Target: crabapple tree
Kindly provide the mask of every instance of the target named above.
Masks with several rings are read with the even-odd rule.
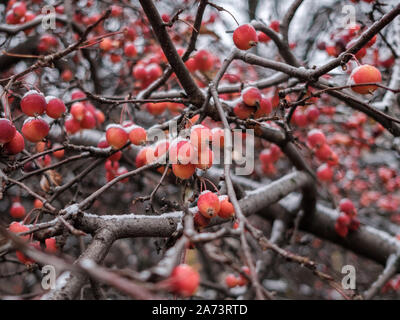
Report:
[[[159,298],[258,299],[303,298],[344,299],[398,298],[400,247],[400,168],[398,157],[400,150],[400,4],[395,0],[301,0],[267,1],[184,0],[172,1],[146,0],[93,0],[71,1],[11,0],[0,3],[0,295],[22,299],[155,299]],[[356,272],[355,288],[344,288],[341,283],[350,264]],[[41,270],[55,267],[55,278],[43,288]],[[355,15],[346,20],[343,11]]]

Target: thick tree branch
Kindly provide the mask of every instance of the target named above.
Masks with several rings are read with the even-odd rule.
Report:
[[[177,52],[174,44],[169,36],[164,23],[161,18],[161,17],[152,0],[140,0],[141,5],[150,23],[167,59],[185,91],[188,96],[194,105],[200,108],[204,101],[204,96],[194,81],[181,58]]]

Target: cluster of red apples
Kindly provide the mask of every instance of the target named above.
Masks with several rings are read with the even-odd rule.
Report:
[[[352,201],[346,198],[341,200],[339,206],[340,214],[336,221],[335,226],[335,230],[338,235],[345,238],[350,231],[355,231],[359,228],[360,224],[359,220],[356,217],[357,211]]]
[[[247,285],[248,281],[246,277],[243,275],[245,274],[249,276],[250,274],[250,270],[247,266],[243,266],[241,271],[243,272],[238,276],[232,273],[228,274],[225,278],[225,282],[228,288],[233,288],[239,286],[243,286]]]
[[[55,254],[58,250],[56,240],[53,236],[44,240],[44,251],[48,253]],[[9,227],[9,231],[16,234],[25,233],[30,231],[29,227],[18,222],[12,222]],[[19,238],[27,242],[28,245],[37,250],[41,250],[41,246],[40,242],[36,241],[32,241],[30,233],[25,235],[21,235]],[[26,265],[30,265],[36,262],[33,259],[25,255],[20,251],[16,251],[16,256],[20,262]]]
[[[320,181],[324,181],[328,182],[332,180],[333,176],[333,171],[332,167],[336,166],[339,161],[337,154],[333,151],[331,149],[327,143],[325,135],[322,131],[317,129],[313,129],[308,133],[307,137],[307,141],[309,145],[314,151],[315,156],[321,161],[324,162],[317,170],[317,175]]]
[[[80,101],[72,104],[70,110],[70,116],[67,117],[65,123],[65,128],[68,133],[73,134],[83,129],[92,129],[100,125],[105,121],[105,117],[102,111],[96,108],[93,104],[88,101]],[[79,90],[75,90],[71,95],[71,100],[79,100],[86,99],[86,94]]]
[[[24,138],[31,142],[38,142],[43,140],[48,135],[50,128],[49,124],[40,116],[46,113],[50,118],[57,119],[60,117],[66,112],[66,108],[62,100],[52,96],[49,96],[45,98],[43,94],[35,90],[30,90],[21,98],[20,106],[23,113],[29,117],[24,122],[21,130],[22,134],[17,131],[13,123],[9,119],[3,118],[0,119],[0,142],[8,154],[14,155],[19,153],[24,149],[25,145]]]
[[[229,219],[233,217],[235,212],[234,208],[232,204],[229,200],[229,197],[225,195],[220,196],[208,190],[204,190],[199,196],[197,202],[197,206],[196,210],[194,214],[194,222],[196,226],[200,228],[205,227],[209,224],[212,218],[217,216],[224,219]]]
[[[241,92],[241,98],[238,103],[234,106],[233,111],[236,116],[240,119],[244,120],[253,117],[256,119],[266,116],[270,114],[272,110],[272,106],[271,102],[269,98],[263,97],[259,89],[255,87],[248,87]]]

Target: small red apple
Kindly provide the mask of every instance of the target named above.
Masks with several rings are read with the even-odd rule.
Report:
[[[46,114],[50,117],[56,119],[61,118],[62,114],[66,112],[66,107],[63,101],[60,99],[53,96],[47,96],[46,99],[47,106],[46,109]]]
[[[220,203],[220,209],[218,213],[218,216],[225,219],[228,219],[234,216],[235,212],[233,205],[229,200],[228,196],[224,195],[219,197]]]
[[[25,114],[29,116],[33,116],[40,115],[44,113],[46,108],[46,101],[44,95],[35,90],[29,90],[22,98],[20,104],[21,109]]]
[[[190,266],[185,264],[181,264],[174,268],[168,281],[170,285],[170,289],[174,292],[185,297],[188,297],[193,295],[197,289],[199,285],[200,279],[199,273]]]
[[[23,136],[17,131],[16,131],[14,136],[12,140],[5,144],[4,147],[7,153],[13,155],[20,153],[24,148],[25,146],[25,144]]]
[[[115,149],[119,149],[121,148],[127,143],[129,135],[121,125],[114,124],[110,124],[106,129],[106,139],[109,145]]]
[[[258,39],[257,33],[253,26],[249,24],[244,24],[235,29],[235,30],[233,34],[233,39],[234,43],[238,49],[245,50],[247,50],[256,45],[257,45]]]
[[[172,170],[175,176],[183,180],[190,179],[188,178],[192,177],[195,172],[196,168],[196,166],[192,164],[172,164]]]
[[[311,148],[320,148],[326,143],[326,139],[325,135],[321,130],[317,129],[313,129],[308,133],[307,137],[307,141]]]
[[[26,213],[26,211],[25,209],[19,201],[14,201],[10,209],[10,214],[13,218],[18,219],[20,219],[24,217]]]
[[[41,118],[40,117],[36,118],[30,118],[26,119],[22,127],[22,133],[27,140],[31,142],[38,142],[42,140],[48,135],[50,128],[47,122]]]
[[[241,96],[244,103],[248,106],[255,106],[260,105],[261,100],[262,98],[261,93],[258,88],[254,87],[248,87],[242,91]]]
[[[199,211],[202,214],[207,218],[211,218],[217,215],[220,210],[220,201],[217,195],[214,193],[208,190],[206,190],[201,193],[198,199],[197,204]]]
[[[326,164],[322,164],[317,170],[317,176],[319,180],[324,181],[331,181],[333,177],[333,172],[332,168],[328,165]]]
[[[9,142],[13,139],[16,134],[16,129],[12,122],[9,120],[5,118],[0,118],[0,144],[4,144]]]
[[[381,83],[382,79],[380,71],[376,67],[369,65],[361,65],[353,70],[350,76],[349,81],[349,85],[355,84],[370,83]],[[361,94],[367,94],[375,91],[378,87],[374,85],[365,85],[367,86],[362,86],[350,87],[355,92]]]

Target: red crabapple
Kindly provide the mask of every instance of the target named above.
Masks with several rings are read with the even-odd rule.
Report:
[[[43,167],[46,167],[51,164],[51,159],[50,155],[47,154],[43,156],[38,158],[38,160],[39,164]]]
[[[366,47],[371,47],[374,43],[375,45],[375,43],[377,39],[377,34],[375,34],[374,37],[373,36],[366,45]]]
[[[26,13],[27,10],[26,5],[24,1],[20,1],[22,2],[15,2],[12,7],[12,11],[15,16],[19,18],[19,19],[24,17]]]
[[[247,278],[242,274],[240,274],[238,281],[238,285],[241,286],[243,286],[247,284],[248,282]],[[243,273],[247,274],[245,275],[250,275],[250,270],[247,266],[243,266],[242,269]]]
[[[139,126],[133,126],[129,133],[129,139],[133,145],[141,145],[145,143],[147,139],[147,133],[145,129]]]
[[[44,113],[46,108],[46,101],[44,95],[35,90],[29,90],[22,98],[20,104],[21,109],[25,114],[29,116],[33,116],[40,115]]]
[[[326,161],[330,159],[332,154],[332,151],[328,144],[324,143],[321,147],[316,150],[315,155],[318,159],[322,161]]]
[[[20,20],[17,16],[14,15],[12,11],[8,11],[5,18],[6,24],[14,25],[12,24],[17,24],[21,21]]]
[[[147,74],[147,72],[144,66],[138,64],[133,68],[132,75],[133,75],[135,79],[142,80],[146,78]]]
[[[332,152],[330,157],[327,161],[326,163],[330,166],[335,166],[339,163],[339,159],[338,155],[334,152]]]
[[[29,265],[35,263],[35,261],[31,258],[26,256],[20,251],[16,251],[16,255],[19,261],[24,264]],[[40,250],[40,244],[38,241],[27,244],[31,247],[32,247],[37,250]]]
[[[0,144],[4,144],[9,142],[13,139],[16,134],[16,129],[12,122],[9,120],[5,118],[0,118]]]
[[[317,129],[313,129],[307,133],[307,141],[311,148],[319,148],[323,146],[326,142],[326,138],[324,133],[321,130]]]
[[[197,70],[197,66],[195,58],[189,58],[185,63],[185,65],[189,71],[190,72],[192,73],[196,71]]]
[[[91,129],[95,127],[96,125],[96,119],[95,114],[87,109],[86,108],[83,119],[80,122],[80,127],[83,129]]]
[[[319,119],[320,112],[317,107],[313,106],[311,106],[307,108],[306,112],[307,120],[310,122],[314,122]]]
[[[95,112],[95,117],[98,124],[100,124],[104,123],[105,119],[105,117],[104,113],[100,110],[96,109]]]
[[[60,149],[60,150],[55,151],[52,153],[54,157],[56,157],[58,159],[62,159],[64,157],[65,151],[64,149]],[[55,148],[60,147],[62,147],[62,145],[58,143],[56,143],[52,146]]]
[[[127,143],[128,139],[128,134],[121,125],[113,124],[111,124],[107,127],[106,132],[106,139],[109,145],[115,149],[119,149],[121,148]]]
[[[270,23],[269,27],[276,32],[279,32],[280,28],[280,22],[278,20],[274,20]]]
[[[166,110],[167,106],[167,104],[163,102],[159,102],[161,103],[148,103],[147,102],[146,107],[149,113],[155,116],[160,115]]]
[[[225,282],[228,287],[231,288],[236,287],[238,284],[238,278],[233,274],[228,274],[225,278]]]
[[[260,153],[259,158],[260,160],[263,165],[270,164],[268,163],[272,162],[272,155],[270,150],[269,149],[265,149]]]
[[[317,170],[317,176],[319,180],[324,181],[331,181],[333,177],[333,172],[332,168],[328,165],[326,164],[322,164]]]
[[[271,159],[274,163],[275,162],[281,157],[282,153],[282,152],[278,145],[274,144],[271,144],[270,149],[270,153]]]
[[[20,153],[24,148],[25,146],[25,144],[23,136],[17,131],[16,131],[14,136],[12,140],[5,144],[4,147],[7,153],[13,155]]]
[[[264,33],[262,32],[258,32],[257,35],[258,37],[258,41],[261,42],[266,43],[270,41],[272,39]]]
[[[81,102],[77,102],[71,105],[70,112],[72,116],[73,116],[75,120],[80,121],[78,122],[82,121],[85,115],[86,108],[84,104]]]
[[[195,69],[197,69],[203,72],[210,71],[208,70],[212,69],[214,61],[213,56],[206,50],[201,50],[197,52],[194,58],[196,67]]]
[[[40,117],[36,118],[30,118],[26,119],[23,125],[21,130],[23,135],[28,141],[33,142],[38,142],[42,140],[48,135],[50,128],[47,122],[41,118]]]
[[[159,65],[155,63],[150,63],[146,68],[146,72],[148,77],[153,81],[162,76],[163,71]]]
[[[99,45],[99,48],[104,51],[107,52],[111,50],[113,46],[113,43],[111,39],[109,38],[105,38],[103,39],[102,39]]]
[[[172,164],[172,170],[175,176],[183,180],[190,179],[188,178],[192,177],[195,172],[196,166],[192,164],[185,164],[187,165],[181,164]]]
[[[86,98],[86,94],[80,90],[74,90],[71,95],[71,100],[75,100],[82,99]]]
[[[247,106],[244,102],[240,101],[234,106],[233,111],[234,113],[239,119],[244,120],[249,118],[255,113],[256,109],[252,107]]]
[[[233,34],[233,39],[234,43],[238,49],[245,50],[247,50],[256,45],[257,45],[258,39],[257,33],[253,26],[249,24],[244,24],[235,29],[235,30]]]
[[[154,156],[157,158],[159,158],[163,156],[169,149],[170,145],[168,140],[159,140],[154,147]]]
[[[205,217],[206,216],[202,215],[198,210],[194,213],[193,219],[194,225],[199,228],[202,228],[208,226],[210,222],[210,219]]]
[[[339,204],[340,211],[341,211],[350,216],[352,216],[356,215],[356,209],[353,203],[350,199],[345,198],[341,200]]]
[[[79,121],[75,119],[76,118],[70,116],[70,117],[67,118],[65,122],[65,128],[68,134],[73,134],[77,132],[81,129]]]
[[[134,41],[135,40],[137,35],[135,29],[131,27],[125,27],[123,31],[124,35],[127,39],[127,40],[132,41]]]
[[[345,226],[349,226],[351,222],[351,218],[346,214],[340,214],[336,221],[337,221],[338,224]]]
[[[172,291],[182,296],[187,297],[192,296],[198,288],[200,280],[200,277],[198,272],[190,266],[185,264],[180,264],[174,268],[168,281],[170,285]]]
[[[170,18],[168,14],[162,14],[162,16],[161,17],[164,23],[168,23],[170,20]]]
[[[355,57],[360,60],[367,54],[367,50],[365,46],[361,48],[355,53]],[[345,49],[347,50],[354,46],[357,40],[355,39],[350,41],[346,44]]]
[[[9,227],[9,231],[13,233],[21,233],[26,232],[30,230],[27,226],[24,225],[19,222],[12,222]],[[25,240],[29,240],[29,234],[27,235],[21,236],[21,238]]]
[[[135,45],[132,43],[128,43],[130,44],[126,44],[124,48],[124,53],[126,57],[132,58],[136,56],[137,55],[137,51]]]
[[[27,161],[29,162],[25,163],[22,170],[25,172],[31,172],[37,169],[38,169],[38,168],[34,162],[32,161]]]
[[[143,166],[151,163],[155,160],[154,153],[154,149],[151,147],[145,147],[139,151],[136,157],[135,162],[136,167],[139,168]]]
[[[126,167],[124,167],[122,166],[117,169],[116,175],[119,176],[125,174],[129,172]],[[125,177],[127,178],[120,180],[120,182],[125,183],[129,182],[129,177]]]
[[[74,75],[72,71],[69,69],[65,69],[67,70],[62,71],[61,76],[60,76],[63,81],[65,82],[69,82],[73,79]]]
[[[220,209],[218,213],[218,216],[225,219],[228,219],[234,216],[234,212],[235,213],[233,205],[229,200],[228,196],[224,195],[219,197],[220,203]]]
[[[111,8],[111,16],[114,17],[119,17],[123,12],[123,8],[120,6],[116,5],[112,5]]]
[[[65,114],[66,108],[64,102],[60,99],[53,96],[47,96],[46,99],[47,106],[46,109],[46,114],[50,117],[56,119],[60,118],[61,117],[64,112]]]
[[[39,43],[37,47],[38,51],[41,52],[41,53],[50,51],[52,49],[56,49],[58,46],[58,42],[57,38],[50,34],[45,34],[40,37]]]
[[[203,147],[208,145],[212,138],[212,136],[211,132],[209,128],[200,124],[196,125],[191,128],[190,140],[191,144],[199,150]]]
[[[296,109],[294,113],[293,112],[292,120],[296,125],[300,127],[304,127],[308,125],[308,121],[307,116],[304,112],[299,110],[300,109]]]
[[[38,209],[43,207],[43,202],[41,200],[37,199],[35,199],[34,202],[34,208]]]
[[[38,153],[40,153],[46,150],[46,148],[51,146],[50,142],[47,143],[43,141],[41,141],[36,143],[35,148]]]
[[[336,232],[340,237],[345,238],[347,236],[348,232],[348,227],[346,225],[342,225],[337,222],[335,224],[335,230]]]
[[[382,79],[380,71],[376,67],[369,65],[361,65],[353,70],[350,76],[349,81],[349,85],[367,83],[380,83]],[[376,90],[378,87],[374,85],[365,85],[367,86],[362,86],[350,87],[355,92],[361,94],[367,94]]]
[[[259,107],[254,116],[255,120],[256,119],[263,117],[264,117],[270,114],[272,110],[272,105],[270,99],[266,98],[261,98],[259,105]]]
[[[207,218],[211,218],[217,215],[220,210],[220,201],[217,195],[214,193],[208,190],[206,190],[201,193],[197,201],[197,206],[199,210],[199,212],[205,216]]]
[[[14,201],[10,209],[10,214],[13,218],[18,219],[20,219],[24,217],[26,213],[26,211],[25,209],[19,201],[16,201],[15,203]]]
[[[170,163],[177,164],[187,164],[191,163],[194,159],[196,155],[196,152],[193,146],[188,139],[177,139],[172,142],[170,147],[169,148],[169,159]]]
[[[248,87],[244,89],[241,94],[241,97],[244,103],[248,106],[256,106],[260,104],[262,98],[261,93],[258,88],[254,87]]]
[[[46,248],[45,251],[49,253],[56,253],[58,250],[56,242],[56,239],[53,237],[45,239],[45,244]]]

